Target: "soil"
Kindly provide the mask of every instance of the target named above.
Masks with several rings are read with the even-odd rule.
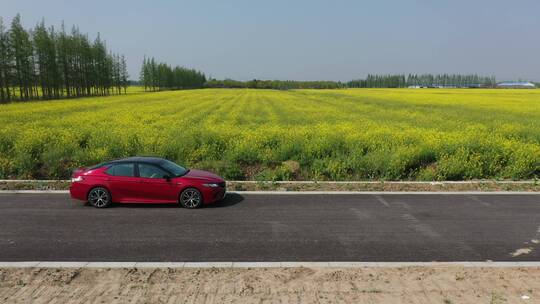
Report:
[[[365,268],[173,268],[132,268],[118,269],[70,268],[0,268],[0,303],[431,303],[492,303],[540,303],[540,268],[468,268],[453,266],[435,267]]]

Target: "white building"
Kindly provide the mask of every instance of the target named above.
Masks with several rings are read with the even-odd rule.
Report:
[[[501,82],[503,83],[498,83],[497,86],[499,88],[514,88],[533,89],[537,87],[533,84],[534,83],[529,82]]]

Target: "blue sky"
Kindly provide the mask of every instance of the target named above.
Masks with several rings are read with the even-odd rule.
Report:
[[[0,0],[1,15],[7,23],[16,13],[20,13],[25,26],[32,27],[43,17],[48,25],[59,26],[63,20],[67,26],[78,25],[81,30],[93,37],[99,31],[113,51],[127,55],[130,77],[137,80],[140,65],[145,54],[171,64],[197,68],[216,78],[252,79],[343,80],[364,77],[369,73],[476,73],[497,76],[499,80],[521,78],[540,81],[540,1],[481,1],[389,0],[367,1],[303,1],[209,0],[186,1],[119,1],[115,0],[71,1],[50,0],[44,1]]]

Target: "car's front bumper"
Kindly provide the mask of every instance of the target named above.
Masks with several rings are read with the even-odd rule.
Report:
[[[226,193],[226,188],[224,187],[220,187],[218,188],[210,188],[210,190],[207,190],[206,193],[203,193],[204,198],[204,204],[211,204],[217,202],[221,200],[225,197]]]

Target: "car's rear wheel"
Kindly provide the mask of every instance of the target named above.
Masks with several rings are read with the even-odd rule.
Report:
[[[180,205],[184,207],[184,208],[193,209],[201,207],[203,203],[203,200],[202,195],[200,191],[194,188],[188,188],[184,190],[183,190],[181,194],[180,193],[179,201]]]
[[[91,206],[98,208],[103,208],[108,207],[111,203],[111,196],[108,190],[102,187],[96,187],[91,190],[88,195],[88,201]]]

